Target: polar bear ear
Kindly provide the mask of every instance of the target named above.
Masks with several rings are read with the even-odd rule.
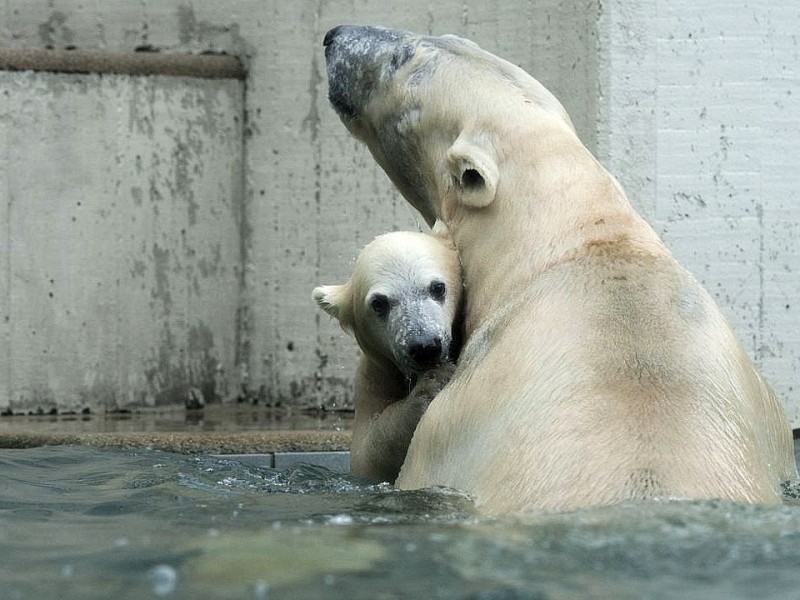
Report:
[[[468,140],[460,138],[449,148],[447,155],[451,174],[456,184],[457,192],[462,204],[475,208],[483,208],[492,203],[495,197],[499,180],[499,171],[495,160],[490,153],[480,146]]]
[[[339,321],[341,327],[347,331],[351,329],[351,319],[348,300],[348,284],[330,285],[316,287],[313,291],[312,296],[320,308],[329,315]]]

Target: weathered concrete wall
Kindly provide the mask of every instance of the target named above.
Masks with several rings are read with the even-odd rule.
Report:
[[[235,321],[240,289],[241,259],[239,229],[242,206],[242,82],[159,77],[79,76],[25,72],[0,72],[0,201],[3,230],[0,295],[3,305],[0,407],[7,409],[112,409],[182,400],[191,384],[207,394],[222,393],[235,373],[236,332]]]
[[[242,265],[245,287],[234,294],[233,268],[203,280],[218,297],[195,314],[194,295],[182,292],[187,272],[163,270],[173,298],[182,297],[195,316],[170,319],[170,330],[186,332],[199,322],[212,330],[215,350],[235,389],[241,381],[252,394],[268,400],[336,406],[346,403],[355,352],[353,342],[317,312],[308,296],[314,285],[344,280],[359,247],[384,230],[419,227],[416,215],[403,202],[363,147],[351,140],[327,105],[321,38],[326,29],[341,22],[377,23],[436,33],[461,33],[532,72],[564,102],[584,140],[622,181],[634,201],[679,257],[710,289],[800,425],[800,403],[794,397],[794,380],[800,358],[800,333],[793,295],[798,287],[797,191],[800,172],[794,165],[797,144],[798,52],[791,28],[800,15],[793,3],[746,2],[691,4],[686,0],[461,1],[388,3],[379,1],[301,0],[296,2],[151,0],[86,3],[75,0],[0,0],[0,45],[92,48],[131,51],[139,46],[178,52],[224,51],[241,57],[250,71],[246,84],[243,173],[238,201],[246,220],[209,226],[221,246],[224,265]],[[164,358],[179,360],[159,341],[165,316],[134,302],[145,310],[130,319],[142,329],[138,344],[165,349]],[[128,177],[107,156],[96,157],[109,182],[122,181],[116,206],[133,203]],[[152,220],[171,253],[182,254],[181,224]],[[39,362],[35,343],[24,368],[7,360],[4,374],[14,370],[14,381],[32,381]],[[26,266],[27,277],[37,280],[63,267],[52,261]],[[154,272],[153,237],[135,254]],[[116,297],[126,314],[134,283],[124,280]],[[193,173],[185,184],[197,194],[215,185]],[[95,241],[81,249],[83,266],[94,262],[99,247]],[[55,217],[33,239],[64,230]],[[85,226],[84,237],[101,240],[112,232]],[[11,227],[8,201],[0,202],[0,224]],[[98,333],[125,363],[122,336],[111,343]],[[197,222],[222,212],[211,199]],[[0,283],[3,298],[19,285],[12,277]],[[106,143],[126,143],[129,133],[122,127]],[[71,281],[93,282],[87,268],[72,275]],[[19,168],[2,159],[0,179]],[[137,139],[148,148],[169,135]],[[58,304],[49,298],[40,309],[84,306]],[[224,171],[209,154],[202,164]],[[169,176],[163,172],[144,170],[160,181]],[[104,155],[96,138],[90,152]],[[4,339],[10,340],[10,323],[6,320]],[[64,339],[80,338],[78,327]],[[142,111],[150,98],[139,95]],[[124,389],[112,378],[112,390]]]
[[[169,380],[155,389],[173,389],[173,377],[184,386],[196,380],[185,367],[188,331],[202,323],[232,394],[242,382],[251,395],[268,400],[337,407],[348,403],[356,345],[315,309],[309,293],[316,284],[346,279],[356,251],[374,236],[391,229],[420,227],[417,218],[364,150],[348,136],[327,104],[321,41],[326,29],[342,22],[371,22],[437,33],[453,32],[468,36],[536,73],[564,99],[585,139],[594,141],[594,22],[597,10],[592,2],[550,0],[522,6],[516,2],[445,2],[435,5],[417,0],[395,5],[374,1],[359,4],[341,1],[259,2],[251,0],[222,3],[179,0],[99,3],[7,0],[0,5],[0,45],[130,51],[139,48],[184,52],[223,51],[240,56],[250,70],[246,86],[245,175],[240,202],[247,216],[238,237],[208,215],[226,214],[206,192],[219,184],[190,171],[178,191],[198,196],[197,222],[191,225],[152,217],[152,225],[162,236],[160,260],[153,252],[156,235],[143,228],[128,252],[102,259],[103,246],[123,230],[136,186],[142,188],[146,205],[150,188],[111,160],[118,148],[130,143],[128,128],[112,123],[87,135],[92,143],[82,151],[87,160],[100,153],[95,171],[85,170],[100,185],[95,201],[108,210],[106,217],[73,243],[80,257],[66,266],[51,259],[21,269],[32,280],[61,281],[67,271],[76,289],[103,280],[105,289],[92,295],[53,296],[26,312],[32,316],[55,311],[64,316],[58,328],[51,320],[40,323],[36,331],[61,332],[62,341],[55,346],[20,337],[19,307],[6,325],[5,393],[0,408],[12,401],[30,406],[33,398],[80,388],[82,398],[102,396],[135,400],[153,396],[147,377]],[[108,92],[100,82],[89,83],[88,107],[50,113],[51,131],[31,142],[23,173],[6,163],[20,192],[13,204],[26,201],[26,182],[37,177],[30,165],[47,156],[49,140],[70,127],[78,130],[95,119],[84,111],[103,110],[114,116],[116,88],[136,85],[120,78]],[[194,266],[177,232],[211,230],[226,270],[201,279],[209,289],[196,293],[186,282]],[[139,178],[163,182],[175,167],[174,144],[163,130],[141,140],[143,156],[159,155],[163,158],[143,165]],[[174,102],[139,93],[128,110],[144,113],[167,102],[178,131],[188,116],[180,114],[178,84],[170,84]],[[227,171],[231,140],[225,138],[216,150],[207,139],[202,160],[191,148],[188,155],[221,174]],[[36,102],[52,76],[38,75],[30,78],[29,98],[11,103],[3,128],[20,130],[24,124],[14,116],[20,102]],[[186,299],[180,317],[143,302],[148,293],[158,296],[168,287],[171,300]],[[59,236],[72,235],[62,221],[72,213],[65,211],[18,240],[35,239],[57,230]],[[52,160],[50,177],[41,183],[41,193],[59,190],[58,173],[71,170],[68,161]],[[146,270],[142,299],[138,282],[124,277],[116,284],[115,271],[128,272],[134,259]],[[15,291],[18,306],[41,291],[9,280],[2,284]],[[98,345],[69,358],[69,345],[84,336]],[[240,256],[247,288],[238,295],[233,268]],[[193,248],[195,262],[208,256],[211,240],[201,249]],[[128,325],[120,335],[113,314],[122,312]],[[78,372],[87,381],[103,380],[104,386],[78,384]],[[109,306],[112,317],[104,318],[96,305]],[[46,346],[52,354],[45,364],[38,357]],[[48,211],[39,208],[27,214],[38,219]],[[53,373],[59,363],[72,378]],[[195,295],[210,301],[200,310]],[[8,75],[17,86],[23,75]],[[51,103],[68,102],[68,93]]]
[[[721,305],[748,350],[781,396],[795,426],[800,426],[800,400],[796,395],[800,366],[800,269],[797,262],[800,251],[800,120],[800,43],[797,36],[800,4],[742,0],[695,3],[684,0],[605,1],[600,27],[599,78],[601,103],[598,147],[602,159],[619,177],[631,197],[663,237],[680,261],[702,281]]]

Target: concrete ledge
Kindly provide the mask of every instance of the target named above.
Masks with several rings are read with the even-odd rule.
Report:
[[[348,472],[350,469],[350,452],[338,451],[340,452],[278,452],[274,453],[272,466],[277,469],[286,469],[295,467],[300,464],[309,464],[324,467],[332,471],[341,472]]]
[[[241,62],[235,56],[205,54],[199,55],[155,52],[116,52],[101,50],[55,50],[5,47],[0,49],[0,70],[22,71],[26,70],[65,73],[88,73],[134,75],[158,75],[215,79],[245,79],[246,71]]]
[[[279,452],[263,454],[217,454],[212,456],[217,458],[234,460],[241,463],[256,467],[265,467],[279,469],[286,469],[295,467],[301,464],[305,464],[323,467],[335,472],[347,473],[350,469],[350,453],[346,451],[315,451],[313,452]]]
[[[80,445],[104,448],[135,449],[147,448],[171,452],[194,454],[224,454],[228,455],[247,454],[268,454],[334,452],[347,452],[350,444],[350,433],[345,431],[278,431],[222,433],[212,432],[156,432],[74,433],[44,433],[32,431],[0,432],[0,448],[24,449],[48,445]]]

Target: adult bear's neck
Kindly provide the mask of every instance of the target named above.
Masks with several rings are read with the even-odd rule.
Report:
[[[465,327],[467,337],[489,316],[497,314],[520,297],[541,274],[556,265],[579,258],[593,243],[622,241],[642,251],[660,255],[668,253],[656,233],[632,208],[621,187],[574,135],[572,139],[565,135],[562,139],[544,135],[545,143],[531,144],[526,155],[502,167],[497,197],[491,205],[480,210],[463,209],[453,216],[451,231],[462,262],[467,298]]]

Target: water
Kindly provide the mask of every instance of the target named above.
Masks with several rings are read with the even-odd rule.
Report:
[[[74,447],[52,447],[29,450],[0,450],[0,599],[140,599],[144,598],[349,599],[434,598],[484,600],[518,599],[699,598],[797,598],[800,586],[800,507],[791,499],[782,507],[745,506],[719,502],[662,502],[640,503],[561,514],[541,513],[498,519],[477,518],[467,497],[452,491],[401,492],[310,466],[284,471],[248,466],[227,460],[144,451],[135,453]]]

